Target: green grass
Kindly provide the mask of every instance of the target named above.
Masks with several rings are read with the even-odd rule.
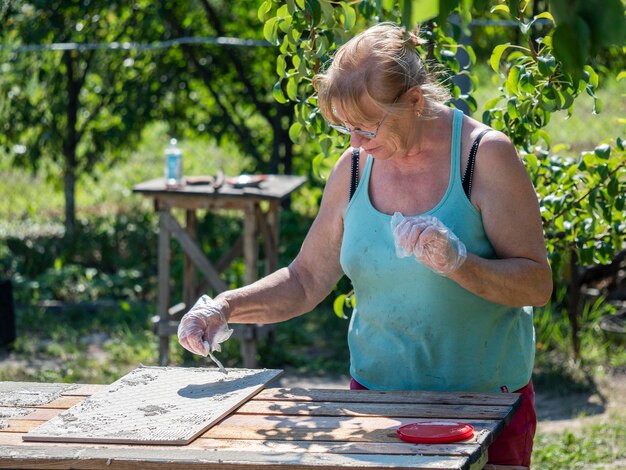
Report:
[[[603,424],[596,424],[574,431],[568,430],[562,433],[538,433],[535,439],[535,445],[532,458],[533,467],[544,470],[559,470],[619,468],[611,465],[616,461],[620,461],[622,465],[626,464],[626,421],[617,418]]]
[[[578,386],[589,382],[589,377],[594,375],[596,369],[607,368],[619,368],[626,365],[626,350],[618,340],[607,336],[599,326],[603,317],[616,313],[616,308],[601,298],[587,299],[579,318],[580,331],[578,336],[581,349],[581,358],[574,358],[572,351],[572,331],[565,302],[568,292],[565,284],[557,289],[554,301],[543,307],[534,309],[534,321],[536,333],[537,356],[535,364],[545,378],[561,377]]]
[[[110,303],[100,308],[72,307],[64,309],[47,309],[28,306],[18,309],[16,319],[18,335],[10,363],[0,368],[0,380],[50,381],[55,382],[109,383],[141,363],[152,363],[156,355],[156,341],[149,328],[149,310],[143,302],[121,302],[117,305]]]
[[[146,211],[151,209],[150,200],[132,193],[132,186],[146,180],[162,177],[164,172],[164,153],[169,138],[164,124],[156,123],[145,129],[140,146],[129,155],[112,164],[101,164],[90,174],[82,175],[77,183],[76,202],[78,217],[88,217],[92,215],[116,214],[139,206]],[[62,221],[64,204],[61,173],[61,167],[55,163],[42,164],[36,173],[23,169],[15,168],[7,157],[0,155],[0,212],[0,235],[6,232],[6,227],[21,223],[27,225],[36,223],[50,225],[50,220]],[[183,151],[183,169],[185,175],[213,175],[220,169],[228,175],[236,175],[250,167],[250,160],[241,155],[233,145],[220,147],[199,138],[195,140],[181,140],[179,145]]]

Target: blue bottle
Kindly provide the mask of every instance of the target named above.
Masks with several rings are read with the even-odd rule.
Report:
[[[175,188],[183,186],[182,163],[182,151],[177,145],[177,139],[173,138],[170,141],[170,146],[165,151],[165,174],[166,186],[169,188]]]

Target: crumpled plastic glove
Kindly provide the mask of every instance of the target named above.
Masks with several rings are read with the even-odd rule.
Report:
[[[224,342],[232,335],[233,330],[229,328],[220,304],[206,295],[203,295],[188,312],[184,315],[179,324],[178,329],[178,336],[179,342],[184,348],[193,353],[206,357],[211,353],[216,351],[221,352],[221,347],[220,343]]]
[[[423,264],[430,269],[439,274],[447,276],[457,270],[463,263],[467,257],[467,251],[465,246],[459,238],[437,218],[432,216],[405,217],[397,211],[391,218],[391,227],[398,257],[414,256]]]

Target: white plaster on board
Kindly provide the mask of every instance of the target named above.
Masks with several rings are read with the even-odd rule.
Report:
[[[23,436],[26,441],[83,442],[157,444],[183,445],[187,444],[261,389],[264,385],[280,374],[281,370],[228,369],[227,375],[214,368],[142,367],[134,370],[109,386],[74,406]]]
[[[79,385],[52,383],[8,382],[0,382],[0,406],[24,407],[44,405],[60,397],[62,393],[77,389]]]

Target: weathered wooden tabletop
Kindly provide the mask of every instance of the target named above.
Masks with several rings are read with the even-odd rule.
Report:
[[[103,444],[73,444],[22,442],[24,434],[101,389],[104,385],[88,385],[0,382],[0,468],[111,469],[191,468],[196,469],[337,469],[389,468],[402,469],[482,469],[487,459],[487,449],[511,418],[519,405],[520,396],[516,394],[490,394],[439,392],[389,392],[285,388],[271,388],[264,390],[187,446],[171,446]],[[472,424],[475,429],[473,438],[459,443],[442,445],[405,443],[396,436],[396,428],[418,420],[460,421]]]
[[[197,197],[205,203],[215,203],[230,200],[240,204],[253,200],[283,200],[306,182],[306,177],[294,175],[264,175],[266,179],[256,187],[237,187],[227,184],[216,190],[210,184],[202,184],[184,185],[178,188],[168,188],[163,177],[143,182],[133,186],[133,191],[148,196],[168,201],[182,200],[182,203],[173,203],[173,207],[180,207]]]

